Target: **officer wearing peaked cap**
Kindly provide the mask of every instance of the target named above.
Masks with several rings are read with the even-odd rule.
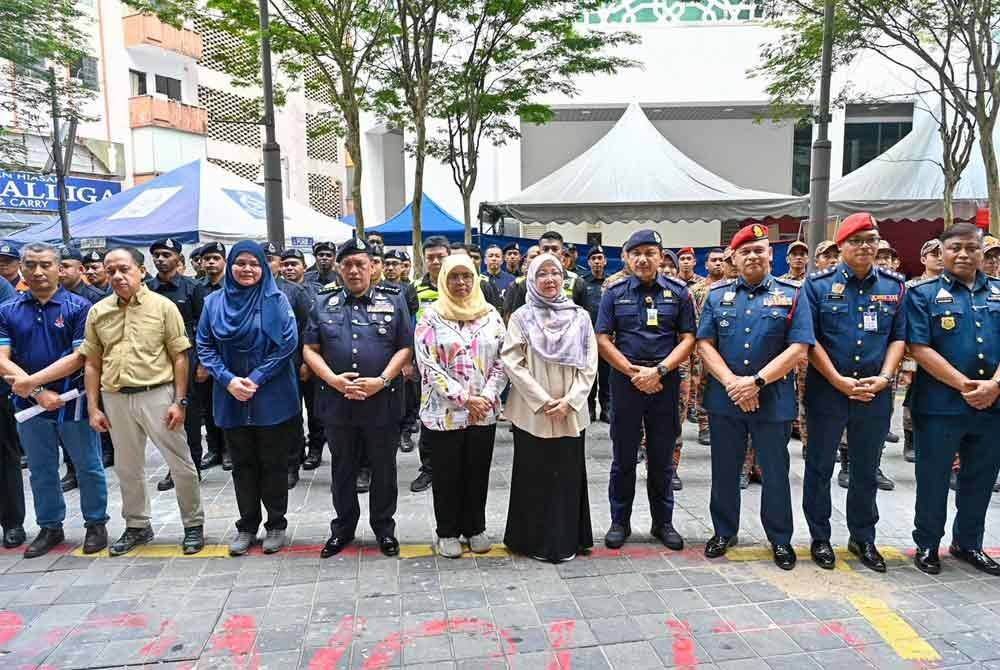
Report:
[[[710,505],[714,534],[704,548],[707,558],[720,558],[735,542],[740,523],[740,472],[749,435],[763,470],[761,520],[777,566],[790,571],[796,563],[791,542],[793,527],[790,488],[788,479],[789,461],[787,446],[797,409],[793,379],[795,366],[815,342],[808,302],[796,282],[775,278],[771,273],[772,252],[766,227],[756,223],[739,230],[730,244],[739,278],[714,284],[705,303],[698,328],[698,345],[706,371],[711,375],[704,397],[704,405],[709,417],[711,439],[712,483]]]
[[[681,428],[678,412],[679,366],[690,354],[694,345],[695,320],[693,300],[683,282],[659,274],[662,252],[660,234],[650,230],[641,230],[632,234],[624,246],[632,274],[609,286],[602,298],[595,328],[600,355],[610,364],[611,410],[610,418],[613,452],[609,489],[611,525],[604,542],[610,548],[620,548],[631,533],[631,517],[636,478],[636,458],[644,425],[646,430],[648,471],[647,488],[653,522],[651,533],[670,549],[683,549],[683,540],[673,527],[672,453],[675,440]]]
[[[305,273],[305,281],[316,283],[323,286],[338,280],[335,268],[335,258],[337,251],[336,245],[332,242],[320,241],[313,245],[313,252],[315,259],[315,267]]]
[[[395,454],[399,440],[399,423],[403,412],[399,374],[412,355],[413,328],[408,309],[397,289],[388,285],[372,286],[370,245],[358,238],[343,243],[338,253],[344,284],[324,287],[315,302],[305,336],[304,359],[319,380],[316,407],[324,421],[331,446],[333,504],[336,516],[331,523],[331,535],[320,555],[325,558],[339,553],[353,540],[360,515],[356,486],[357,473],[362,450],[371,465],[370,524],[383,555],[397,555],[399,550],[393,517],[396,509],[397,487]]]
[[[95,249],[82,253],[83,266],[85,270],[84,274],[89,284],[106,296],[112,292],[103,263],[105,253]]]
[[[61,285],[67,290],[87,300],[91,305],[106,297],[104,293],[88,284],[84,279],[83,257],[79,249],[75,247],[61,247],[60,252],[59,272]]]
[[[812,538],[811,555],[820,568],[833,569],[836,559],[831,543],[831,508],[830,485],[840,439],[845,428],[850,449],[850,475],[847,499],[847,523],[850,533],[848,548],[867,568],[883,573],[887,567],[874,542],[878,517],[876,474],[892,411],[893,396],[892,381],[903,354],[906,324],[901,307],[905,289],[902,275],[874,266],[879,234],[876,221],[869,213],[857,213],[845,218],[837,233],[836,244],[842,251],[842,261],[834,267],[808,277],[803,287],[813,321],[816,343],[810,352],[805,393],[807,427],[810,441],[805,458],[803,508]]]

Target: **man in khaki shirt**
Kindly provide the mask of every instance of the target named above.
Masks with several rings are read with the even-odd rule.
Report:
[[[174,482],[184,528],[183,549],[185,554],[197,553],[204,547],[203,530],[204,516],[201,503],[198,474],[189,452],[183,430],[187,401],[188,365],[187,350],[191,347],[180,312],[170,300],[149,290],[143,281],[143,254],[130,246],[108,251],[103,262],[116,298],[102,301],[92,308],[87,318],[84,341],[78,350],[86,357],[85,382],[91,427],[100,432],[111,431],[115,452],[115,466],[122,494],[122,514],[126,522],[125,532],[108,550],[112,556],[122,555],[153,539],[150,507],[144,474],[146,438],[150,439],[160,451],[168,465]],[[103,400],[104,412],[98,405],[99,396]]]

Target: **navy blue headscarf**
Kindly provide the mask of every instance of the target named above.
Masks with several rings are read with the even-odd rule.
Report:
[[[282,343],[282,326],[285,316],[281,308],[281,291],[277,286],[264,253],[256,242],[244,240],[233,245],[227,257],[222,306],[218,319],[210,325],[217,340],[229,342],[241,348],[250,348],[254,342],[257,328],[262,328],[265,334],[276,343]],[[240,286],[233,275],[232,265],[241,253],[251,253],[261,265],[261,279],[251,287]]]

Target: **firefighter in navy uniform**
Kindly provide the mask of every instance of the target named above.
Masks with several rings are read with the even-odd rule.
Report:
[[[611,405],[610,424],[613,452],[609,486],[611,524],[604,542],[610,548],[621,548],[631,533],[630,525],[636,478],[636,462],[643,426],[647,432],[647,490],[653,522],[651,533],[670,549],[683,549],[683,539],[673,526],[672,456],[675,440],[681,429],[681,418],[678,413],[679,365],[689,357],[694,345],[695,319],[693,301],[684,283],[659,273],[663,253],[659,234],[651,230],[640,230],[630,236],[623,248],[633,273],[608,286],[602,298],[596,328],[599,352],[610,366]]]
[[[715,531],[703,550],[707,558],[721,557],[736,541],[740,523],[740,475],[749,435],[763,470],[761,521],[773,551],[774,562],[780,569],[791,570],[797,561],[791,544],[793,521],[790,491],[788,442],[797,412],[793,368],[815,342],[809,305],[797,282],[776,278],[771,273],[772,252],[766,227],[755,223],[740,230],[730,243],[739,278],[714,284],[703,308],[697,333],[699,350],[706,370],[711,376],[703,399],[710,423],[712,474],[710,510]]]
[[[397,288],[388,286],[376,287],[371,284],[371,259],[367,242],[353,238],[342,245],[337,256],[344,284],[323,288],[316,300],[306,332],[305,361],[319,380],[316,406],[324,421],[331,445],[332,495],[336,516],[331,523],[331,536],[321,552],[323,558],[338,554],[353,540],[360,515],[356,482],[360,451],[366,455],[372,467],[372,482],[369,496],[370,524],[382,553],[391,557],[400,553],[393,520],[397,498],[396,468],[399,422],[402,413],[401,370],[412,355],[413,328],[408,309]]]

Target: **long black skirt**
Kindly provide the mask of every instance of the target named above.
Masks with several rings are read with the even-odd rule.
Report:
[[[507,523],[504,539],[505,545],[514,552],[557,562],[593,546],[593,534],[590,517],[585,460],[584,432],[577,437],[542,439],[514,427],[514,456]]]

